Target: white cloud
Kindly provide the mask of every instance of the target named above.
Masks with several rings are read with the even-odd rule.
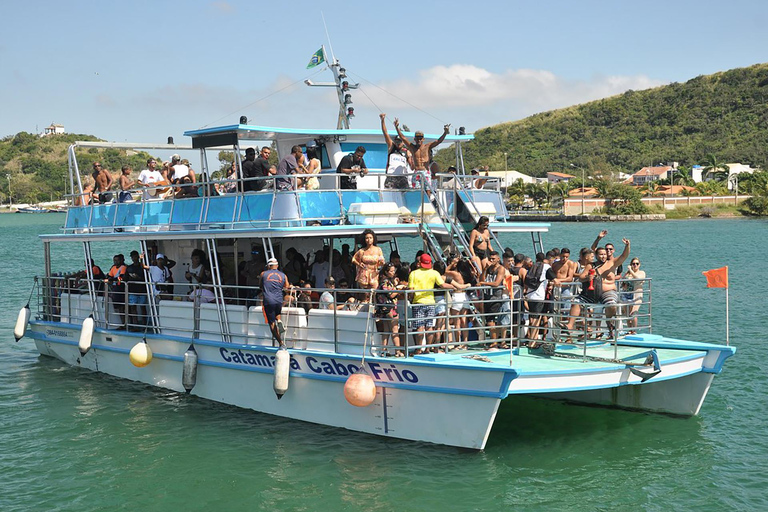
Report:
[[[570,80],[562,78],[547,70],[523,69],[510,69],[498,74],[473,65],[456,64],[449,66],[437,66],[421,71],[417,79],[405,79],[377,85],[388,92],[362,84],[365,91],[381,109],[395,114],[399,111],[412,110],[408,103],[442,118],[467,120],[463,124],[473,124],[474,128],[519,119],[538,112],[570,106],[621,93],[629,89],[639,90],[657,86],[665,83],[643,75],[633,76],[595,76],[587,80]]]
[[[210,5],[217,11],[222,14],[230,14],[235,12],[235,7],[228,2],[224,0],[217,0]]]

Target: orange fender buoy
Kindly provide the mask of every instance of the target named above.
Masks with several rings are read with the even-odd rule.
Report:
[[[347,401],[352,405],[358,407],[365,407],[371,404],[376,399],[376,388],[375,383],[372,377],[363,371],[362,371],[349,376],[344,386],[344,395]]]

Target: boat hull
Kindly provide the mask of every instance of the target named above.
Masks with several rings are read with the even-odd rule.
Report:
[[[395,438],[476,449],[484,448],[501,399],[514,376],[513,369],[459,369],[413,359],[367,358],[364,365],[366,372],[373,377],[377,387],[376,400],[368,407],[352,407],[344,397],[343,388],[348,376],[360,368],[360,358],[336,354],[307,351],[291,351],[290,385],[287,392],[279,401],[273,390],[274,357],[276,348],[195,340],[194,344],[198,354],[197,382],[190,394],[218,402],[284,417]],[[29,332],[41,354],[56,358],[70,365],[181,392],[185,391],[182,382],[184,353],[190,345],[190,340],[177,340],[148,335],[147,340],[154,355],[149,366],[138,368],[131,364],[128,355],[132,346],[141,341],[141,335],[96,330],[90,352],[82,356],[77,348],[78,326],[33,322]]]

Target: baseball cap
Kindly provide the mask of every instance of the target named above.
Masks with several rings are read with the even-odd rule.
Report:
[[[278,265],[278,262],[276,258],[272,257],[273,258],[269,258],[268,262],[267,260],[267,265]]]
[[[432,259],[430,255],[425,253],[426,254],[422,254],[419,258],[419,261],[422,268],[428,269],[432,268]]]
[[[165,254],[159,253],[156,255],[156,259],[166,259],[164,255]]]

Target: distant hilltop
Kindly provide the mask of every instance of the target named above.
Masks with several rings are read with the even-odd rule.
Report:
[[[628,91],[619,95],[567,108],[537,114],[521,120],[480,129],[475,132],[475,140],[462,145],[466,165],[471,168],[486,165],[497,171],[509,169],[535,176],[545,176],[547,172],[568,172],[572,164],[593,173],[633,173],[642,168],[675,161],[688,168],[706,161],[708,155],[715,155],[719,161],[738,162],[765,169],[768,165],[768,64],[758,64],[750,67],[735,69],[642,91]],[[455,157],[452,150],[444,149],[435,156],[442,168],[450,165]]]

